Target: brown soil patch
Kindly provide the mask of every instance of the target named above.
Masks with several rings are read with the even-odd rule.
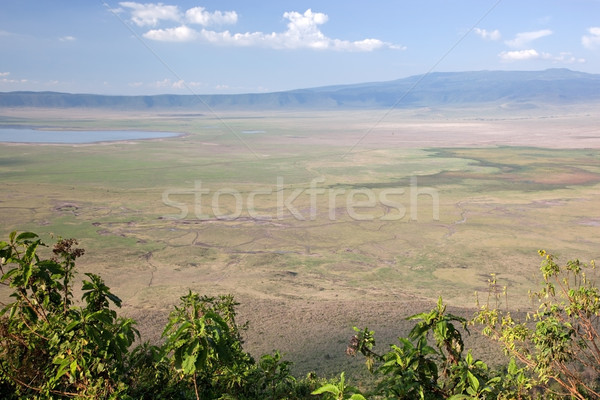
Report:
[[[554,174],[549,174],[537,176],[533,181],[537,183],[548,184],[573,185],[578,185],[598,183],[600,182],[600,175],[598,174],[580,170],[574,168],[572,171]]]

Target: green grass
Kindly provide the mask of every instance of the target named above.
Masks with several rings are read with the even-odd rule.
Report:
[[[353,152],[347,153],[372,125],[373,115],[362,113],[303,115],[257,115],[239,113],[227,119],[227,128],[212,117],[171,117],[139,119],[127,115],[96,118],[12,119],[5,123],[88,129],[151,129],[188,133],[186,137],[151,141],[89,145],[0,145],[0,177],[4,186],[0,198],[0,233],[5,236],[12,230],[26,230],[77,238],[88,251],[82,262],[85,270],[100,271],[133,314],[139,309],[160,311],[188,289],[214,294],[231,292],[246,300],[301,307],[302,302],[332,302],[344,308],[344,302],[397,301],[404,298],[432,300],[442,295],[447,302],[460,307],[472,307],[474,291],[485,291],[487,277],[494,271],[519,303],[525,301],[539,263],[536,252],[541,247],[562,257],[597,258],[600,238],[597,201],[600,190],[600,151],[588,148],[550,148],[480,145],[475,139],[471,146],[454,147],[450,140],[444,148],[433,138],[426,146],[408,145],[382,129],[373,131]],[[235,221],[196,219],[193,194],[174,194],[170,199],[184,203],[190,212],[185,220],[163,218],[180,211],[162,203],[164,190],[192,191],[196,181],[211,192],[203,198],[203,211],[210,212],[213,193],[225,188],[237,191],[243,199],[242,215]],[[405,215],[398,221],[381,221],[388,211],[379,201],[373,209],[357,209],[359,214],[371,213],[373,221],[354,221],[346,211],[345,195],[353,189],[371,189],[378,200],[383,190],[404,189],[393,199],[405,206]],[[419,189],[435,188],[440,201],[439,220],[433,220],[431,196],[420,194],[416,221],[411,220],[411,177],[416,177]],[[278,218],[277,178],[283,179],[284,199],[296,189],[304,190],[292,204],[306,219],[297,221],[287,210]],[[316,198],[316,218],[310,219],[311,198],[306,191],[314,178],[324,178],[317,186],[327,191]],[[247,210],[248,195],[258,189],[272,192],[254,197],[258,214],[272,218],[253,221]],[[412,126],[423,121],[405,122],[401,113],[392,122],[415,130],[414,137],[427,137],[429,130]],[[329,219],[329,188],[347,191],[337,199],[335,220]],[[222,196],[220,207],[229,214],[237,207],[232,196]],[[250,149],[228,130],[265,130],[261,134],[242,135]],[[265,305],[248,312],[260,322],[271,306]],[[510,121],[514,130],[529,129]],[[458,126],[447,128],[456,135],[461,132]]]

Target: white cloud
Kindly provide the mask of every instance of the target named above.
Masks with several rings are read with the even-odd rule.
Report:
[[[188,22],[205,26],[216,25],[233,24],[237,23],[238,17],[237,13],[234,11],[226,11],[224,12],[220,11],[210,12],[206,11],[204,7],[194,7],[186,11],[185,15]]]
[[[1,80],[0,78],[0,83],[7,83],[14,84],[27,83],[30,81],[27,79],[12,79],[2,78]]]
[[[513,40],[504,41],[509,46],[515,48],[523,48],[527,46],[531,42],[537,39],[553,34],[552,30],[546,29],[537,31],[530,32],[526,32],[518,33]]]
[[[185,81],[183,80],[178,80],[172,84],[172,87],[176,89],[182,89],[186,87]]]
[[[219,44],[229,44],[234,45],[247,46],[260,40],[262,33],[257,32],[255,33],[249,33],[239,34],[241,33],[232,34],[228,31],[219,32],[203,29],[199,32],[197,32],[197,38],[200,40],[212,43]]]
[[[572,55],[572,53],[568,52],[562,52],[557,56],[552,57],[552,60],[556,63],[572,64],[579,63],[584,63],[587,61],[583,58],[578,58]]]
[[[586,59],[574,57],[571,52],[561,52],[557,57],[549,53],[539,52],[534,49],[525,49],[527,50],[504,51],[498,54],[503,61],[515,61],[538,60],[546,60],[551,61],[554,63],[570,64],[579,63],[585,63]]]
[[[330,38],[324,35],[318,27],[328,21],[328,15],[308,10],[303,13],[293,11],[284,13],[283,17],[288,20],[287,30],[278,33],[274,32],[270,33],[257,32],[233,33],[227,30],[223,31],[216,31],[204,29],[198,31],[184,25],[174,28],[156,29],[146,32],[143,36],[149,39],[161,41],[190,41],[197,40],[216,44],[240,46],[259,46],[276,49],[296,49],[303,48],[323,50],[352,51],[371,51],[385,47],[393,49],[405,50],[405,47],[384,42],[378,39],[370,38],[356,41],[352,41]],[[233,21],[233,17],[225,18],[226,13],[209,13],[215,19],[217,15],[224,18],[223,21],[228,20]],[[203,20],[201,18],[197,21],[211,22],[210,18]],[[201,10],[193,13],[205,11]]]
[[[534,49],[529,49],[525,50],[509,51],[504,51],[499,54],[500,58],[505,61],[518,61],[536,59],[544,58],[544,53],[540,54]]]
[[[63,42],[68,42],[75,41],[76,39],[75,37],[71,36],[64,36],[59,38],[59,40]]]
[[[182,42],[195,40],[198,36],[198,32],[184,25],[175,28],[159,29],[151,30],[147,32],[143,35],[144,37],[152,40],[161,41]]]
[[[12,79],[7,77],[11,75],[11,73],[9,72],[0,72],[0,84],[7,84],[11,85],[18,84],[23,84],[31,82],[30,80],[26,79]]]
[[[166,78],[165,79],[161,81],[157,81],[152,84],[152,86],[159,88],[170,87],[172,86],[172,82],[170,79]]]
[[[478,35],[485,40],[492,40],[496,41],[501,39],[501,35],[499,30],[487,31],[486,29],[474,28],[474,32]]]
[[[193,81],[187,82],[183,80],[172,81],[171,79],[165,77],[165,79],[147,84],[147,85],[141,82],[137,82],[129,83],[129,87],[138,87],[147,86],[153,88],[164,89],[162,88],[180,90],[188,88],[202,86],[202,83]]]
[[[178,6],[164,5],[161,3],[145,3],[145,4],[133,2],[120,2],[119,5],[131,10],[131,18],[134,23],[139,26],[157,26],[161,20],[172,21],[180,21],[182,16]]]
[[[588,30],[589,35],[584,35],[581,40],[583,46],[589,49],[595,49],[596,47],[600,47],[600,27],[589,27]]]

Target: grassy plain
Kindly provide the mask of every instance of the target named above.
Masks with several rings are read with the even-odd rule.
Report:
[[[488,275],[494,272],[509,291],[513,308],[528,308],[527,291],[537,284],[538,249],[544,248],[565,260],[575,256],[587,261],[600,255],[600,133],[597,128],[600,119],[591,108],[520,112],[479,109],[476,115],[461,110],[387,110],[320,112],[231,112],[214,114],[181,112],[133,113],[86,110],[0,110],[0,126],[19,125],[58,129],[131,129],[181,132],[178,138],[78,145],[0,144],[0,235],[17,229],[77,238],[87,251],[80,263],[81,270],[99,273],[124,301],[124,312],[138,319],[145,337],[156,340],[169,309],[189,288],[206,294],[234,293],[241,302],[241,318],[251,321],[247,346],[257,355],[279,348],[295,361],[299,374],[314,368],[334,373],[356,362],[342,356],[353,325],[374,328],[384,345],[406,331],[402,318],[431,307],[438,296],[465,313],[475,305],[475,291],[486,293]]]

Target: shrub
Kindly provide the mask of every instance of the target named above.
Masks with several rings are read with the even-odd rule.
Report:
[[[13,301],[0,311],[0,375],[6,387],[12,389],[11,397],[20,398],[77,397],[116,398],[126,390],[121,381],[124,370],[124,361],[137,333],[132,319],[118,318],[116,312],[110,308],[110,303],[120,308],[121,300],[115,296],[97,275],[85,274],[90,279],[83,281],[83,305],[75,306],[72,300],[73,294],[72,285],[76,259],[84,253],[73,239],[59,240],[53,248],[54,257],[42,261],[37,254],[37,249],[44,245],[36,234],[27,232],[17,235],[14,231],[7,242],[0,242],[0,261],[1,282],[11,288]]]

